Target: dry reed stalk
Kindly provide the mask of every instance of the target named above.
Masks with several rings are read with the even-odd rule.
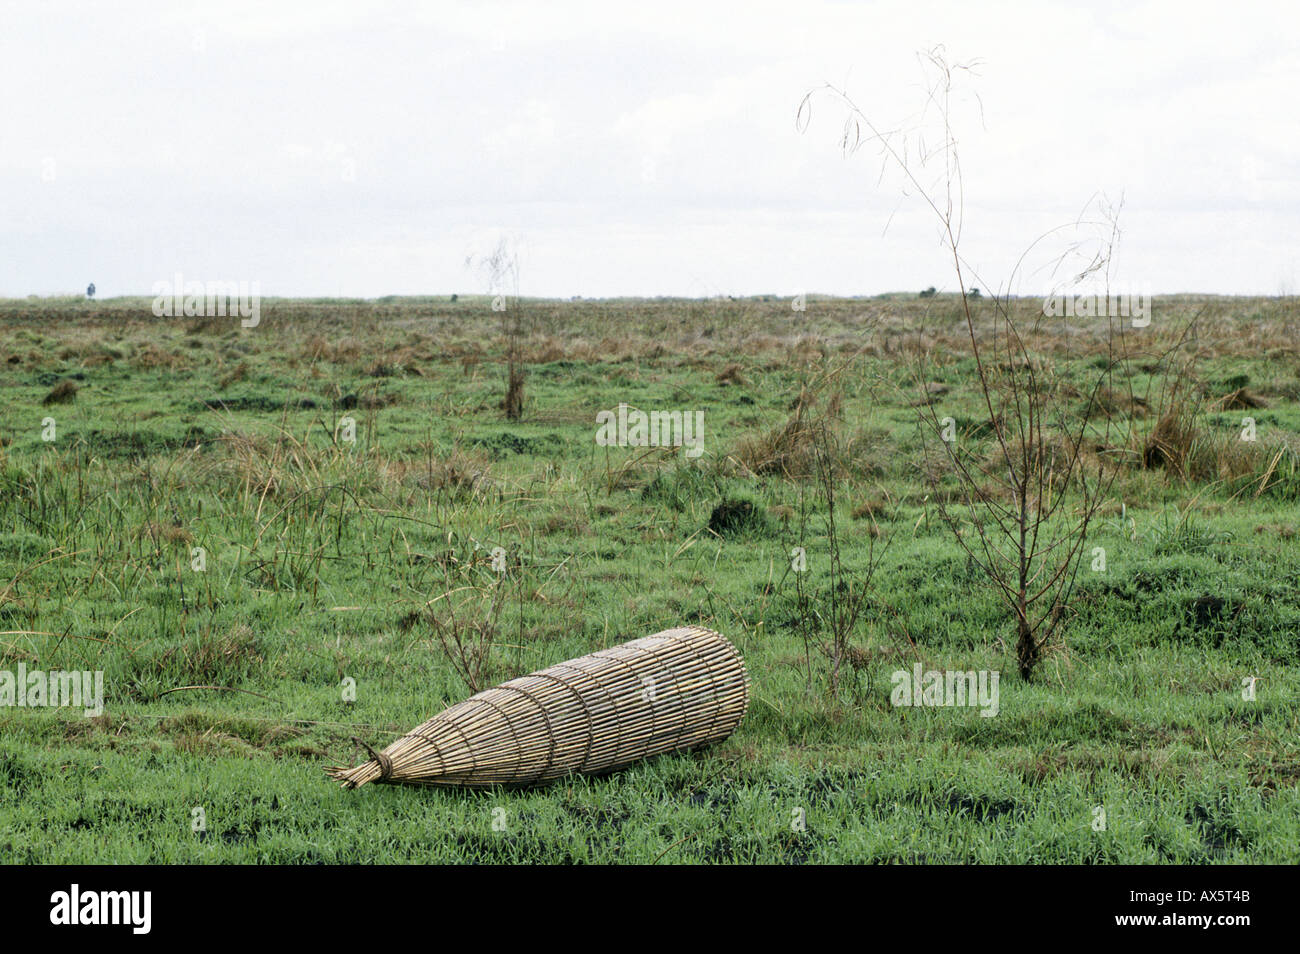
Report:
[[[741,722],[748,704],[748,676],[738,651],[720,633],[693,626],[671,629],[552,666],[479,693],[447,709],[382,750],[361,766],[331,768],[328,773],[350,789],[373,781],[473,787],[534,784],[576,773],[605,773],[656,755],[695,748],[727,738]]]

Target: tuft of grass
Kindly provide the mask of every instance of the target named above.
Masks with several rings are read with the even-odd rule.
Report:
[[[731,363],[716,375],[715,380],[718,383],[724,385],[734,385],[743,386],[746,382],[741,364]]]
[[[74,381],[64,379],[48,392],[42,402],[45,405],[72,402],[75,398],[79,389]]]
[[[799,479],[811,477],[817,472],[816,445],[817,424],[805,413],[806,406],[802,401],[797,405],[795,413],[783,424],[759,434],[743,438],[734,449],[732,456],[754,474]]]
[[[713,508],[708,521],[708,529],[721,537],[735,537],[768,534],[771,529],[771,522],[767,514],[760,505],[749,499],[739,498],[729,498],[721,501]]]

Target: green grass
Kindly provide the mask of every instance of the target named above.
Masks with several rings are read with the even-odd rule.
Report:
[[[1268,407],[1205,415],[1205,437],[1234,434],[1243,413],[1255,417],[1261,440],[1223,459],[1223,479],[1184,482],[1130,462],[1087,546],[1107,549],[1106,573],[1083,571],[1065,634],[1029,684],[1016,677],[1008,617],[928,500],[908,369],[919,350],[931,355],[927,378],[950,387],[940,401],[970,441],[989,438],[952,299],[811,300],[796,320],[782,300],[530,303],[525,419],[503,419],[504,349],[486,299],[263,303],[261,326],[245,330],[234,320],[155,321],[144,302],[0,302],[0,667],[103,670],[106,713],[0,708],[0,862],[1033,862],[1037,863],[1294,862],[1300,859],[1300,476],[1300,361],[1288,302],[1219,299],[1197,372],[1208,399],[1246,383]],[[489,673],[493,682],[688,621],[719,628],[741,648],[752,676],[752,708],[738,732],[710,750],[658,758],[608,777],[570,779],[537,790],[338,789],[322,769],[361,760],[353,735],[381,746],[467,693],[422,616],[452,582],[499,589],[506,603]],[[802,386],[838,366],[844,459],[837,518],[847,568],[863,568],[873,522],[886,549],[838,699],[826,695],[825,662],[814,655],[811,693],[789,553],[806,545],[812,600],[827,605],[824,523],[814,512],[799,531],[813,485],[755,466],[747,451],[787,421]],[[623,402],[647,409],[703,409],[705,455],[595,446],[595,413]],[[919,662],[927,669],[1001,670],[1000,712],[892,707],[890,674]],[[1097,353],[1045,330],[1032,342],[1061,383],[1086,384]],[[1199,302],[1169,299],[1147,345],[1153,355]],[[1137,360],[1128,380],[1156,406],[1164,373]],[[488,564],[492,547],[506,549],[510,571],[500,583]],[[73,400],[42,404],[63,379],[77,384]],[[356,419],[356,444],[336,439],[343,416]],[[191,570],[192,548],[204,548],[206,571]],[[1242,699],[1242,679],[1255,676],[1257,699]],[[54,418],[56,440],[42,440],[43,418]]]

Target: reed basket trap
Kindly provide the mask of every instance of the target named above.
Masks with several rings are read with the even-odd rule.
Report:
[[[748,704],[748,678],[741,656],[728,640],[713,630],[691,626],[671,629],[558,664],[479,693],[447,709],[399,739],[360,766],[331,768],[328,773],[350,789],[373,781],[433,785],[480,787],[544,782],[574,773],[602,774],[655,755],[691,749],[727,738],[741,722]]]

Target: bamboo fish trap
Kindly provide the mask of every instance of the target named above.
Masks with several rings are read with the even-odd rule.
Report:
[[[479,693],[447,709],[386,747],[363,765],[331,768],[328,773],[350,789],[373,781],[433,785],[478,787],[545,782],[573,773],[602,774],[655,755],[694,748],[727,738],[741,722],[748,704],[748,677],[740,654],[725,637],[708,629],[691,626],[671,629],[558,664]]]

